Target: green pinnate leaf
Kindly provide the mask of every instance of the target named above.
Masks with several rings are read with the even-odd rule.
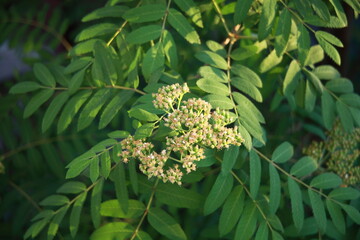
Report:
[[[36,78],[43,84],[46,86],[53,87],[55,87],[56,83],[54,76],[51,73],[47,67],[43,64],[39,63],[35,63],[34,66],[33,70]]]
[[[298,29],[298,38],[297,43],[298,41],[298,55],[300,63],[304,66],[305,65],[305,61],[309,53],[310,45],[310,38],[309,33],[305,26],[303,24],[299,24]]]
[[[89,239],[92,240],[106,240],[121,239],[125,239],[130,238],[134,231],[133,227],[128,223],[124,222],[110,222],[112,223],[107,223],[95,230],[91,235]]]
[[[275,50],[272,50],[268,56],[264,59],[263,60],[260,65],[259,68],[260,73],[264,73],[270,70],[279,64],[280,64],[283,58],[283,56],[278,57]]]
[[[219,82],[226,83],[228,82],[226,74],[221,70],[210,66],[204,66],[199,68],[199,73],[203,78],[213,80]]]
[[[276,7],[277,1],[275,0],[268,0],[263,3],[262,11],[261,13],[259,25],[258,35],[259,41],[263,40],[269,35],[272,30],[273,25],[276,13]]]
[[[184,38],[191,44],[199,44],[201,43],[200,38],[198,34],[195,29],[191,26],[187,20],[181,13],[176,10],[171,8],[169,11],[168,20],[169,24]]]
[[[90,179],[93,183],[98,179],[99,175],[99,157],[98,156],[94,157],[91,161],[90,166]]]
[[[69,100],[64,107],[59,119],[57,127],[57,132],[60,133],[64,131],[70,124],[74,117],[81,107],[91,95],[93,91],[87,90],[83,90],[78,93]]]
[[[203,28],[203,23],[200,10],[199,8],[193,0],[174,0],[175,4],[184,12],[186,13],[186,15],[190,17],[193,23],[197,25],[198,27]]]
[[[62,92],[53,99],[46,111],[42,121],[42,131],[45,132],[51,125],[64,104],[68,100],[69,96],[68,92]]]
[[[336,78],[327,82],[325,86],[326,86],[326,88],[333,92],[338,93],[351,93],[355,90],[354,89],[352,82],[348,79],[344,78]]]
[[[341,187],[333,190],[329,193],[329,197],[338,200],[354,200],[360,197],[360,191],[354,188],[348,187]]]
[[[232,169],[234,165],[236,162],[239,152],[239,147],[233,145],[224,151],[223,160],[221,166],[221,171],[225,174],[229,173]]]
[[[334,225],[340,233],[345,234],[346,228],[344,216],[339,205],[335,203],[331,200],[330,199],[326,199],[326,206],[332,221],[334,224]]]
[[[316,67],[313,72],[319,79],[329,80],[333,79],[341,77],[340,76],[340,74],[338,70],[332,66],[330,65],[323,65]]]
[[[100,89],[95,93],[87,103],[80,114],[78,121],[78,125],[77,126],[78,130],[81,130],[89,126],[97,115],[102,107],[112,95],[112,90],[110,89]]]
[[[341,204],[341,206],[343,209],[347,214],[356,224],[360,225],[360,215],[359,210],[354,207],[350,205],[345,204]]]
[[[257,232],[255,236],[255,240],[267,240],[268,238],[268,233],[269,231],[266,221],[262,221],[259,226]]]
[[[39,204],[43,206],[62,206],[69,203],[69,199],[66,196],[62,195],[49,195],[51,196],[47,197],[40,202]]]
[[[87,192],[83,192],[75,202],[72,208],[72,210],[70,216],[69,226],[71,235],[74,239],[76,235],[78,230],[80,219],[82,208],[87,196]]]
[[[165,62],[165,55],[163,47],[163,45],[159,43],[157,43],[148,50],[145,55],[143,59],[142,66],[142,71],[145,78],[148,79],[150,78],[152,74],[164,66]]]
[[[352,116],[352,114],[349,107],[341,101],[336,101],[336,109],[339,115],[341,123],[344,129],[349,132],[353,130],[354,126],[354,120]]]
[[[293,146],[288,142],[284,142],[278,146],[274,151],[272,155],[272,161],[273,161],[277,163],[284,163],[291,159],[292,155],[293,157],[294,151]]]
[[[237,0],[235,7],[234,20],[234,21],[236,24],[240,24],[246,17],[253,2],[253,0]]]
[[[196,83],[199,88],[206,92],[215,94],[219,95],[228,96],[229,94],[229,90],[227,86],[225,84],[217,82],[217,81],[209,79],[201,78]]]
[[[210,51],[204,50],[206,51],[202,51],[195,54],[195,57],[202,62],[206,64],[208,64],[216,68],[226,70],[228,69],[228,65],[224,58],[216,53]]]
[[[258,191],[260,186],[261,176],[261,162],[259,157],[255,151],[250,151],[250,192],[252,196],[253,199],[256,199]]]
[[[329,91],[324,91],[321,97],[322,116],[323,121],[326,128],[329,130],[332,128],[335,118],[335,103],[333,97],[327,92]]]
[[[66,213],[69,208],[69,205],[66,205],[57,211],[57,213],[53,218],[50,223],[49,226],[47,234],[47,238],[48,240],[52,240],[54,238],[58,231],[60,223],[61,223]]]
[[[151,113],[143,109],[139,108],[133,108],[129,110],[128,113],[130,117],[138,119],[138,120],[150,122],[156,121],[160,118],[156,115],[157,114]]]
[[[92,191],[90,202],[90,207],[91,219],[95,228],[98,228],[100,225],[101,218],[100,211],[100,207],[102,196],[103,183],[104,183],[103,179],[100,179],[96,184]]]
[[[116,94],[106,106],[103,111],[101,115],[99,125],[99,129],[102,129],[106,127],[121,109],[126,103],[130,100],[134,93],[133,91],[121,91],[117,94]]]
[[[284,9],[281,13],[279,17],[279,19],[276,30],[275,43],[275,47],[276,53],[279,57],[280,56],[285,53],[284,52],[288,43],[290,35],[291,27],[291,12],[286,9]]]
[[[272,213],[276,213],[277,209],[279,208],[281,197],[281,186],[280,177],[277,170],[276,169],[273,165],[269,164],[269,168],[270,184],[270,189],[269,204],[270,212]]]
[[[159,25],[149,25],[141,27],[140,27],[137,29],[128,34],[126,39],[127,39],[128,42],[134,44],[142,44],[155,39],[159,38],[162,30],[162,27]]]
[[[194,191],[186,189],[177,185],[176,185],[168,183],[166,184],[159,184],[156,191],[155,195],[157,200],[168,205],[180,208],[183,208],[196,209],[201,207],[203,202],[203,197],[198,193]]]
[[[123,6],[107,6],[105,7],[96,9],[82,18],[82,22],[86,22],[98,19],[109,17],[121,17],[128,8],[129,7]]]
[[[187,238],[184,232],[181,227],[175,220],[175,219],[163,210],[159,208],[151,208],[149,211],[148,216],[147,218],[151,226],[160,233],[170,239],[179,240],[183,240],[187,239]]]
[[[318,165],[316,161],[313,158],[306,156],[300,159],[292,166],[289,173],[299,178],[301,178],[310,174],[315,171],[318,167]]]
[[[151,22],[154,21],[161,19],[165,14],[166,8],[166,6],[162,4],[149,4],[134,8],[133,8],[125,12],[122,16],[124,19],[130,22],[137,23]]]
[[[342,179],[337,175],[333,173],[327,172],[329,173],[323,173],[319,175],[312,179],[311,183],[310,181],[310,186],[315,187],[321,189],[326,189],[338,187],[341,183],[342,185]]]
[[[36,82],[26,81],[18,83],[16,85],[12,86],[9,92],[11,94],[18,94],[25,93],[29,92],[34,91],[41,88],[41,85]]]
[[[104,35],[113,33],[114,32],[118,29],[118,25],[110,23],[99,23],[101,24],[92,25],[84,29],[76,36],[75,41],[78,42],[90,39],[96,37]]]
[[[107,84],[111,85],[115,85],[116,82],[118,78],[117,72],[115,67],[113,57],[112,59],[112,54],[113,54],[107,46],[100,41],[97,41],[94,45],[94,51],[93,49],[95,59],[93,67],[97,70],[96,73],[96,77],[101,79],[96,79],[100,82],[104,82]]]
[[[308,189],[308,192],[313,213],[319,229],[321,233],[326,231],[326,224],[327,220],[325,210],[324,204],[322,200],[320,195],[316,192],[315,193],[312,189]]]
[[[324,51],[336,64],[340,65],[341,63],[341,58],[339,53],[336,48],[327,41],[322,38],[317,38],[318,41],[320,45]]]
[[[203,99],[211,104],[212,108],[216,108],[218,107],[221,109],[226,109],[224,110],[233,109],[234,105],[233,101],[227,97],[226,97],[222,95],[214,94],[210,94],[203,97]]]
[[[26,106],[24,110],[24,118],[26,118],[30,116],[36,111],[38,110],[41,105],[42,105],[53,95],[54,91],[53,89],[44,89],[40,91],[34,96],[33,96]]]
[[[111,160],[110,156],[109,151],[105,151],[100,157],[100,172],[101,176],[102,176],[106,179],[107,179],[110,173],[111,169]]]
[[[230,232],[234,227],[239,219],[243,210],[244,204],[245,194],[243,188],[240,186],[236,186],[233,190],[229,195],[224,205],[220,216],[219,225],[220,236],[223,236]]]
[[[57,193],[72,194],[77,194],[85,190],[86,189],[86,185],[84,183],[76,181],[71,181],[64,183],[61,187],[57,189]]]
[[[129,197],[128,190],[126,184],[126,177],[125,173],[124,164],[121,162],[119,162],[115,169],[113,171],[110,177],[114,183],[115,189],[115,193],[120,206],[124,212],[128,212],[129,199],[128,201]]]
[[[108,200],[104,202],[102,202],[100,208],[100,212],[101,216],[111,217],[120,218],[137,218],[141,216],[144,212],[145,211],[145,207],[143,203],[139,201],[135,200],[129,200],[128,203],[128,207],[127,212],[124,212],[122,207],[120,205],[119,201],[116,199],[111,199],[113,200]]]
[[[84,68],[72,76],[71,80],[69,84],[69,93],[72,94],[76,92],[80,87],[84,79],[85,74],[86,70],[86,68]]]
[[[302,228],[304,223],[304,209],[302,201],[302,194],[299,186],[292,178],[288,177],[288,183],[290,198],[291,202],[292,216],[293,221],[296,228],[299,232]]]
[[[242,78],[238,77],[233,77],[231,80],[231,85],[248,95],[252,98],[258,102],[262,102],[263,98],[261,93],[255,85],[247,79]]]
[[[255,204],[254,204],[250,201],[249,201],[245,203],[243,211],[237,226],[234,239],[250,239],[251,237],[254,233],[256,229],[257,215],[257,210]]]
[[[254,71],[247,67],[243,65],[238,64],[234,64],[231,68],[231,72],[240,78],[247,80],[249,82],[250,82],[257,87],[261,88],[263,86],[262,81],[260,78]]]
[[[204,204],[204,214],[207,215],[213,212],[221,206],[231,191],[233,186],[233,178],[231,174],[230,173],[226,174],[220,173],[218,176],[207,197]]]

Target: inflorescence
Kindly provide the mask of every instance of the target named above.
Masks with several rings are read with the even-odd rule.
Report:
[[[310,146],[304,149],[303,152],[308,155],[321,162],[326,162],[328,169],[338,174],[343,180],[346,185],[356,185],[360,183],[360,168],[358,160],[360,155],[359,145],[360,143],[360,128],[356,128],[351,132],[346,132],[341,125],[341,123],[338,119],[334,124],[333,128],[327,134],[327,140],[318,142],[314,140],[310,145]]]
[[[196,170],[196,162],[205,158],[204,152],[205,148],[214,148],[219,150],[234,145],[240,146],[244,141],[238,131],[237,126],[231,128],[226,126],[234,121],[228,111],[218,109],[211,111],[212,107],[209,103],[201,99],[193,98],[182,100],[184,95],[190,91],[186,83],[183,86],[176,84],[171,85],[160,88],[157,93],[153,94],[154,99],[153,103],[156,108],[163,110],[167,113],[161,118],[165,126],[170,128],[176,134],[166,137],[166,148],[159,153],[154,150],[154,145],[144,139],[137,140],[130,136],[121,142],[122,151],[119,155],[125,163],[131,160],[138,159],[140,162],[139,169],[150,178],[156,177],[166,182],[176,183],[180,186],[183,175],[183,169],[188,173]],[[170,163],[177,162],[174,164]]]

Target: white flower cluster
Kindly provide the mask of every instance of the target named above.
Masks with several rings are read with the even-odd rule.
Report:
[[[183,169],[188,173],[196,170],[196,166],[195,162],[205,158],[204,151],[205,147],[218,149],[227,148],[231,145],[236,145],[240,146],[244,140],[238,132],[237,127],[231,128],[225,126],[234,121],[228,111],[216,109],[215,111],[211,111],[211,105],[207,102],[201,99],[191,98],[185,101],[181,101],[185,93],[189,92],[189,89],[185,83],[182,87],[178,83],[160,88],[156,94],[153,94],[154,99],[153,103],[155,107],[163,110],[167,112],[167,116],[163,118],[164,124],[176,133],[174,137],[166,137],[166,149],[162,150],[160,154],[153,150],[154,144],[145,141],[144,139],[136,140],[131,136],[123,140],[121,144],[123,150],[119,155],[126,163],[131,159],[139,159],[140,163],[139,169],[149,177],[157,177],[165,182],[176,183],[180,185],[183,174],[178,164],[171,164],[169,160],[173,160],[180,163]],[[171,156],[176,156],[181,159],[177,159]]]

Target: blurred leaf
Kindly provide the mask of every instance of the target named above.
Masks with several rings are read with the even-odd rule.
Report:
[[[30,116],[36,111],[38,110],[41,105],[42,105],[53,95],[54,91],[53,89],[44,89],[40,91],[34,96],[33,96],[26,106],[24,110],[24,118],[26,118]]]
[[[26,81],[18,83],[16,85],[12,86],[9,92],[11,94],[18,94],[25,93],[37,90],[37,89],[41,88],[41,85],[36,82]]]
[[[299,178],[301,178],[310,174],[315,171],[318,167],[318,165],[316,161],[312,158],[308,156],[305,156],[300,159],[292,166],[289,173]]]
[[[51,125],[64,104],[68,100],[69,96],[68,92],[62,92],[53,99],[46,111],[43,118],[42,125],[42,132],[45,132]]]
[[[313,213],[319,229],[321,233],[326,231],[326,221],[327,221],[324,204],[322,200],[320,195],[312,190],[313,189],[308,189],[308,192]]]
[[[175,4],[183,11],[187,14],[186,15],[190,17],[193,23],[197,25],[198,27],[203,28],[203,23],[200,10],[197,6],[193,0],[174,0]]]
[[[163,210],[159,208],[150,208],[148,215],[148,220],[151,226],[160,233],[170,239],[178,240],[182,240],[187,239],[187,238],[184,232],[181,227],[176,221],[174,221],[176,220]]]
[[[250,201],[249,201],[245,203],[243,212],[242,213],[239,222],[238,222],[235,234],[235,238],[233,239],[250,239],[256,229],[257,216],[257,212],[256,205]]]
[[[89,239],[92,240],[106,240],[121,239],[125,239],[130,238],[134,230],[132,226],[128,223],[122,222],[113,222],[111,223],[107,223],[104,225],[95,230],[91,235]]]
[[[229,95],[229,91],[228,87],[224,84],[210,79],[201,78],[196,83],[199,88],[206,92],[215,94],[220,95],[227,96]]]
[[[125,12],[122,16],[124,19],[130,22],[137,23],[151,22],[154,21],[161,19],[165,14],[166,8],[166,6],[162,4],[149,4],[134,8],[133,8]]]
[[[46,86],[52,87],[53,89],[56,85],[56,82],[54,77],[50,72],[46,66],[40,63],[35,63],[34,66],[33,70],[36,78],[42,83]]]
[[[231,174],[229,173],[226,174],[220,173],[217,178],[208,195],[205,201],[204,206],[204,215],[208,215],[213,212],[221,206],[231,191],[233,186],[233,178]]]
[[[277,163],[284,163],[291,159],[292,155],[293,157],[294,151],[293,146],[288,142],[284,142],[278,146],[274,151],[272,155],[272,161],[273,161]]]
[[[236,24],[240,24],[246,17],[253,2],[253,0],[237,0],[235,8],[234,19],[234,23]]]
[[[228,68],[227,62],[226,62],[224,58],[217,54],[213,52],[204,50],[206,51],[202,51],[195,54],[195,57],[202,62],[206,64],[208,64],[216,68],[227,70]]]
[[[299,186],[292,178],[288,177],[288,183],[290,198],[291,202],[292,216],[296,229],[299,231],[302,229],[304,221],[304,209],[302,201],[302,194]]]
[[[256,199],[258,191],[260,186],[261,176],[261,162],[259,157],[255,151],[250,151],[250,160],[249,158],[250,164],[250,192],[253,199]]]
[[[230,232],[234,227],[238,221],[243,211],[245,195],[244,192],[243,187],[238,185],[238,186],[234,187],[233,191],[230,193],[223,207],[220,217],[219,224],[219,228],[220,236],[223,236]]]
[[[102,202],[100,208],[100,212],[101,216],[113,217],[118,218],[137,218],[141,216],[144,212],[145,211],[145,207],[143,203],[139,201],[135,200],[129,200],[128,203],[128,211],[124,212],[123,208],[121,207],[119,202],[116,198],[112,200],[108,200],[104,202]]]
[[[338,187],[341,183],[342,185],[342,180],[338,175],[328,172],[330,173],[323,173],[313,178],[311,182],[310,181],[310,186],[315,187],[321,189],[326,189]]]
[[[148,25],[146,26],[140,27],[128,34],[126,39],[127,39],[128,42],[134,44],[142,44],[155,39],[159,38],[162,30],[162,27],[159,25]]]
[[[169,11],[168,20],[169,24],[183,37],[191,44],[199,44],[201,43],[200,38],[198,34],[195,29],[191,26],[187,20],[181,13],[176,10],[171,8]]]
[[[58,193],[73,194],[77,194],[85,190],[86,189],[86,185],[84,183],[76,181],[69,181],[65,183],[59,188],[58,188],[56,192]]]

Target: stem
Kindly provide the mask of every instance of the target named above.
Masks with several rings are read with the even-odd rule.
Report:
[[[111,45],[111,44],[114,40],[122,31],[127,24],[128,22],[126,19],[125,21],[120,27],[114,34],[109,41],[108,41],[106,45],[107,47]],[[142,1],[139,1],[139,2],[136,6],[135,8],[139,7],[141,5]]]
[[[67,51],[70,51],[72,48],[71,44],[60,34],[54,29],[49,26],[44,24],[45,23],[38,22],[34,20],[20,18],[18,19],[14,19],[6,20],[2,23],[10,22],[26,24],[31,26],[39,28],[51,34],[56,38],[57,38]]]
[[[159,179],[157,179],[153,187],[153,188],[149,201],[143,214],[131,238],[130,239],[130,240],[134,240],[137,235],[142,224],[149,211],[154,198],[154,193],[155,195],[156,188],[159,182]]]
[[[110,46],[110,45],[113,41],[121,32],[128,22],[127,20],[126,20],[115,33],[112,37],[107,43],[106,45],[107,47]]]
[[[28,203],[31,203],[39,212],[43,210],[37,205],[37,204],[31,197],[31,196],[26,193],[23,189],[10,180],[8,180],[9,185],[11,186],[16,190],[30,202]]]
[[[136,92],[142,95],[145,95],[146,93],[138,89],[134,88],[127,87],[123,86],[114,85],[105,85],[107,86],[103,86],[103,88],[107,88],[120,89],[132,91]],[[44,88],[56,90],[67,90],[70,88],[60,87],[53,87],[41,86],[41,88]],[[89,86],[91,87],[81,87],[78,89],[82,90],[87,89],[89,90],[98,89],[101,87],[95,87]]]
[[[212,2],[219,16],[226,31],[228,35],[228,36],[232,36],[232,34],[228,27],[227,26],[226,22],[224,18],[218,5],[215,0],[212,0]]]
[[[163,38],[163,33],[165,30],[166,20],[168,16],[171,3],[171,0],[169,0],[167,6],[164,17],[162,24],[162,27],[160,37],[159,42],[162,42]]]

